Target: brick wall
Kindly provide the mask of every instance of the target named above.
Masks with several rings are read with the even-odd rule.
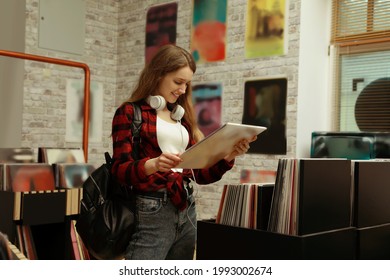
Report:
[[[91,81],[103,83],[104,89],[103,134],[101,143],[89,143],[89,161],[93,163],[103,162],[103,152],[107,150],[111,151],[111,143],[110,134],[112,117],[117,105],[127,98],[144,64],[145,23],[147,9],[153,5],[167,3],[167,1],[105,0],[98,1],[86,0],[86,18],[85,55],[76,56],[42,49],[38,47],[38,0],[26,0],[26,52],[30,53],[73,60],[87,63],[91,70]],[[290,0],[288,10],[288,28],[286,32],[288,43],[288,53],[283,56],[249,59],[244,59],[244,47],[246,0],[229,0],[227,22],[227,52],[225,61],[205,65],[200,64],[194,78],[193,83],[206,82],[221,82],[223,86],[223,101],[222,122],[242,122],[244,81],[264,77],[284,76],[288,78],[287,117],[287,155],[260,155],[248,154],[237,159],[235,167],[217,183],[196,188],[198,219],[212,218],[216,215],[223,185],[229,183],[239,183],[240,171],[245,168],[266,169],[276,169],[278,158],[295,156],[296,130],[299,39],[299,29],[300,21],[299,14],[300,0]],[[23,146],[35,147],[44,146],[67,147],[81,147],[81,143],[65,143],[66,94],[65,93],[66,79],[83,78],[83,71],[28,61],[26,68],[24,89]],[[178,1],[177,44],[189,50],[190,42],[190,29],[192,17],[192,0]]]

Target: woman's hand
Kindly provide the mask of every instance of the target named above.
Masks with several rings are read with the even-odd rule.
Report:
[[[182,160],[178,155],[167,153],[163,153],[158,157],[147,160],[145,164],[146,174],[150,175],[157,172],[166,172],[177,166]]]
[[[234,150],[224,158],[225,160],[229,162],[233,160],[236,157],[246,153],[249,150],[250,146],[249,144],[257,139],[257,138],[256,134],[252,139],[243,139],[236,143],[235,147],[234,145]]]

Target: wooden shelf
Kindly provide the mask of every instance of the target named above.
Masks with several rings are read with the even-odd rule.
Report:
[[[0,231],[4,232],[13,244],[17,244],[17,232],[16,227],[19,225],[28,225],[30,228],[38,259],[45,260],[56,260],[71,259],[70,228],[70,223],[73,216],[66,215],[67,190],[55,190],[55,191],[33,192],[16,192],[0,191],[0,209],[1,213],[0,226]]]

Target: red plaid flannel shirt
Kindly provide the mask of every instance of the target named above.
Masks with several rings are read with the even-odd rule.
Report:
[[[112,172],[121,183],[129,186],[133,186],[136,190],[148,192],[152,191],[156,191],[162,188],[166,188],[172,202],[178,209],[183,210],[187,204],[187,198],[183,180],[188,179],[193,177],[190,169],[184,169],[182,173],[170,171],[168,172],[157,172],[148,176],[145,173],[145,169],[144,164],[148,159],[158,157],[162,152],[157,142],[156,125],[157,117],[156,110],[152,108],[145,102],[139,102],[142,113],[142,126],[140,134],[139,159],[135,161],[132,156],[132,135],[131,126],[133,119],[134,113],[132,104],[126,103],[117,108],[112,123],[113,155],[114,163],[112,168]],[[231,170],[235,161],[229,162],[222,160],[211,167],[206,169],[193,169],[196,182],[199,184],[209,184],[220,180],[226,171]],[[187,148],[195,144],[194,139],[190,136],[190,140]],[[183,120],[182,124],[188,129],[188,125]]]

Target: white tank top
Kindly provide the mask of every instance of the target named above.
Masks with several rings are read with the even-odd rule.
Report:
[[[164,120],[157,116],[157,138],[158,144],[162,152],[177,154],[183,153],[188,145],[189,140],[189,136],[188,132],[185,127],[180,123],[182,122],[171,123]],[[178,172],[182,172],[182,169],[172,169],[173,171]]]

